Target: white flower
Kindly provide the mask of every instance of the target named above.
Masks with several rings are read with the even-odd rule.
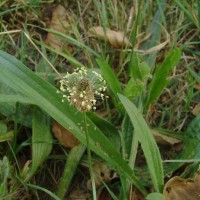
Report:
[[[92,109],[96,109],[95,104],[96,106],[96,99],[101,99],[103,100],[105,96],[102,92],[105,92],[107,88],[106,86],[106,82],[101,75],[95,71],[88,71],[85,67],[81,67],[83,68],[76,70],[71,74],[67,73],[60,82],[60,90],[62,94],[64,99],[67,99],[72,106],[76,107],[79,111],[86,112],[91,110]]]

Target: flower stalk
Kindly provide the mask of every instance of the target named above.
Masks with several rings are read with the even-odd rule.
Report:
[[[87,150],[89,167],[90,177],[91,175],[92,187],[93,199],[96,200],[96,192],[95,181],[93,172],[92,167],[92,158],[91,154],[89,138],[89,134],[87,124],[86,112],[93,110],[96,110],[96,104],[99,99],[104,100],[107,96],[104,95],[104,91],[105,92],[107,88],[106,86],[106,82],[101,75],[95,71],[89,70],[91,71],[88,70],[84,67],[83,67],[79,69],[70,74],[68,72],[60,81],[60,90],[57,92],[61,93],[63,98],[61,102],[65,102],[66,99],[70,104],[70,105],[74,107],[79,111],[83,113],[84,127],[84,131],[86,138]]]

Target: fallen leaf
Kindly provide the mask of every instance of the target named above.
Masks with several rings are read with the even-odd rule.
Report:
[[[58,121],[53,120],[53,124],[52,131],[54,135],[65,147],[72,148],[77,145],[79,144],[79,142],[76,138],[71,132],[67,130],[61,125],[57,122]]]
[[[108,29],[107,29],[105,34],[104,31],[103,27],[99,26],[97,27],[91,27],[88,31],[88,35],[89,37],[93,37],[103,41],[105,41],[105,40],[114,47],[117,48],[131,47],[131,44],[123,32],[118,32]]]
[[[162,134],[157,130],[155,129],[151,129],[151,131],[157,143],[161,145],[173,145],[182,143],[182,141],[178,139],[177,138]]]
[[[198,103],[194,108],[192,111],[193,115],[195,115],[196,116],[200,114],[200,103]]]
[[[195,178],[194,180],[190,179],[183,179],[177,176],[174,177],[169,180],[166,184],[164,188],[163,192],[165,199],[166,200],[200,200],[200,174],[198,174]]]
[[[69,200],[91,200],[92,199],[90,194],[86,192],[85,191],[78,188],[78,189],[75,190],[71,192],[69,196]]]
[[[52,13],[52,18],[50,24],[48,28],[64,34],[65,32],[66,34],[66,30],[70,28],[70,25],[68,21],[67,14],[67,10],[61,5],[57,5],[54,9]],[[50,45],[52,47],[59,51],[61,51],[63,47],[64,41],[63,43],[63,39],[50,32],[49,32],[45,41],[45,43]]]
[[[133,187],[129,195],[129,199],[132,200],[145,200],[145,197],[137,190],[139,189],[137,189],[134,187]]]
[[[108,183],[112,180],[117,177],[117,174],[112,170],[105,164],[101,162],[97,162],[95,163],[94,163],[92,167],[93,169],[95,182],[96,188],[98,188],[104,183],[102,182],[107,183]],[[91,180],[92,179],[88,180],[87,184],[87,188],[90,190],[92,190],[92,184]]]
[[[110,194],[106,188],[102,188],[104,189],[98,191],[97,198],[99,200],[113,200],[112,196]]]
[[[197,83],[194,88],[197,90],[200,90],[200,83]]]

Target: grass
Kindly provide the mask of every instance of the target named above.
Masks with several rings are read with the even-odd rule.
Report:
[[[101,200],[103,195],[115,199],[129,200],[135,191],[148,199],[163,199],[162,192],[166,180],[175,173],[180,176],[187,177],[192,177],[195,173],[199,164],[199,115],[195,117],[192,113],[193,107],[199,103],[199,48],[199,4],[195,1],[188,2],[176,0],[166,4],[166,0],[149,1],[119,2],[114,0],[102,1],[72,1],[67,6],[63,0],[58,2],[67,8],[67,18],[70,29],[63,33],[48,26],[51,22],[51,13],[56,5],[53,1],[15,1],[5,0],[0,3],[0,22],[1,26],[0,37],[0,129],[0,198],[7,199],[70,199],[74,194],[78,195],[77,188],[85,192],[82,196],[87,195],[91,197],[91,192],[87,188],[87,183],[92,173],[92,165],[98,161],[103,162],[117,175],[113,180],[105,181],[105,173],[102,168],[100,174],[102,186],[93,191],[93,196],[97,195],[97,199]],[[109,97],[105,102],[98,102],[96,111],[87,113],[85,117],[87,137],[79,124],[83,121],[82,114],[66,102],[62,104],[62,96],[56,92],[58,87],[58,81],[66,72],[83,66],[99,71],[106,81],[108,88],[106,92]],[[104,39],[88,37],[89,28],[102,25],[105,37],[107,29],[124,32],[133,47],[115,48]],[[62,147],[61,143],[51,134],[52,125],[50,119],[54,119],[73,134],[81,143],[71,149]],[[151,128],[159,128],[161,133],[172,132],[171,136],[182,139],[184,149],[180,152],[174,152],[174,146],[167,148],[157,143],[151,132]],[[53,34],[64,41],[64,50],[55,49],[49,44],[44,42],[48,32]],[[194,164],[183,167],[185,160]],[[85,150],[89,143],[89,160]],[[166,150],[170,156],[166,158]],[[116,34],[110,37],[120,37]]]

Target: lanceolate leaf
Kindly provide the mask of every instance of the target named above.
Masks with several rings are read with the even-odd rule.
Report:
[[[163,14],[165,10],[167,5],[166,0],[160,0],[162,1],[157,1],[158,3],[158,8],[150,25],[147,31],[147,32],[151,34],[151,37],[142,45],[142,49],[146,50],[155,46],[159,44],[160,42],[161,36],[161,32],[162,28],[160,24],[162,24],[165,19],[164,18]],[[152,53],[145,56],[144,55],[144,59],[149,66],[152,67],[155,65],[156,58],[157,54],[157,52],[152,52]]]
[[[33,112],[32,127],[32,132],[33,130],[32,137],[32,164],[31,168],[30,173],[27,178],[31,178],[31,176],[35,173],[37,169],[40,165],[47,157],[50,153],[52,148],[53,143],[52,139],[52,135],[50,131],[50,118],[38,108],[34,108]]]
[[[7,180],[9,176],[9,171],[10,171],[8,158],[6,157],[5,157],[1,160],[0,161],[0,199],[5,199],[2,197],[5,197],[7,195],[8,189],[7,190],[8,185],[7,184]]]
[[[145,156],[150,173],[153,184],[156,191],[159,192],[161,191],[163,184],[164,177],[163,170],[162,162],[159,150],[151,132],[142,115],[133,103],[123,95],[119,95],[119,97],[127,112],[131,120],[134,127],[134,133],[137,134],[140,143]]]
[[[180,49],[176,48],[167,56],[161,65],[157,69],[150,84],[149,92],[146,104],[147,107],[156,99],[159,97],[164,88],[168,83],[169,81],[167,78],[169,74],[170,71],[177,65],[179,61],[181,56],[181,52]]]
[[[97,63],[99,66],[102,72],[102,74],[106,81],[108,85],[108,86],[112,93],[115,101],[116,107],[118,107],[118,109],[122,111],[120,106],[120,102],[118,97],[117,94],[118,93],[122,93],[122,89],[120,83],[111,67],[107,62],[99,59],[96,59]]]
[[[81,128],[78,124],[83,120],[83,116],[79,113],[66,102],[62,104],[62,97],[56,93],[56,88],[49,83],[44,80],[36,75],[29,69],[13,57],[10,55],[0,50],[0,80],[8,85],[15,90],[19,92],[31,100],[33,104],[35,104],[39,106],[58,122],[64,127],[71,130],[72,134],[74,134],[82,143],[86,145],[86,140],[85,135]],[[133,175],[133,171],[130,169],[125,160],[122,159],[120,154],[116,150],[115,148],[110,142],[88,117],[87,119],[88,129],[90,140],[90,145],[91,149],[98,155],[107,161],[126,176],[142,193],[146,194],[146,191],[137,178]]]

